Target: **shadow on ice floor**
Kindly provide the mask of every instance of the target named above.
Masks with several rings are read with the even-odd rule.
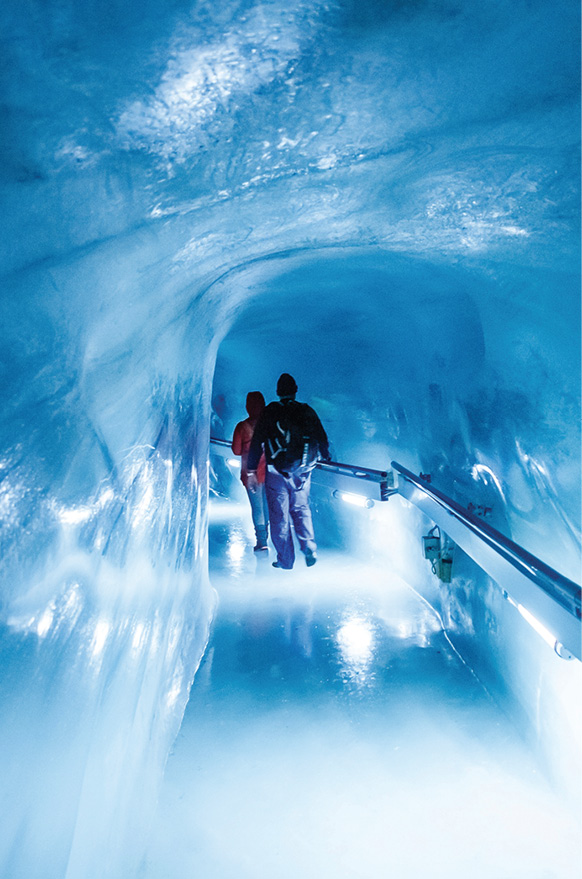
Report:
[[[220,601],[209,647],[194,684],[179,738],[169,761],[143,879],[337,879],[419,879],[467,879],[580,879],[578,824],[538,772],[532,756],[443,635],[437,614],[405,583],[384,570],[365,569],[344,557],[322,554],[315,568],[306,569],[301,555],[293,572],[273,570],[271,560],[254,556],[244,507],[215,505],[210,534],[211,576]]]

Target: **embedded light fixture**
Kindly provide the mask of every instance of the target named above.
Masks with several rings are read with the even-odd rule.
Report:
[[[529,611],[522,605],[517,602],[516,607],[520,614],[540,636],[547,644],[553,648],[556,642],[555,636]]]
[[[535,616],[522,605],[509,599],[510,601],[517,609],[520,614],[540,636],[556,653],[561,658],[567,660],[573,659],[573,655],[557,639]]]
[[[339,499],[349,504],[363,508],[371,509],[374,505],[374,501],[362,495],[345,492],[335,489],[332,494],[334,498]]]

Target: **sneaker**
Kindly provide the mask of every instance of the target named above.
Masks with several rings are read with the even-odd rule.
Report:
[[[253,551],[255,552],[268,551],[268,546],[267,544],[257,543],[255,546]]]
[[[309,567],[313,566],[317,561],[317,557],[316,552],[308,549],[305,553],[305,557],[306,565]]]
[[[287,567],[283,566],[280,562],[276,561],[275,560],[272,564],[273,567],[285,570],[291,570],[292,568]]]

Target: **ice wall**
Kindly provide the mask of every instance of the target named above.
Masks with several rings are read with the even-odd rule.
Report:
[[[175,733],[204,644],[212,601],[204,559],[207,440],[214,359],[220,341],[251,299],[297,297],[302,307],[276,326],[289,341],[316,331],[323,350],[352,383],[338,402],[338,372],[320,356],[320,384],[309,391],[333,412],[365,412],[356,426],[337,423],[337,451],[355,451],[366,418],[405,463],[429,466],[461,484],[469,476],[495,495],[515,537],[569,574],[575,564],[578,499],[578,9],[570,2],[351,2],[191,2],[148,0],[140,4],[7,0],[2,6],[1,318],[2,342],[1,508],[2,512],[2,821],[0,861],[9,877],[131,876],[164,759]],[[256,355],[235,370],[241,386],[269,363]],[[311,348],[302,344],[296,370],[304,384]],[[267,353],[273,336],[267,324],[261,340]],[[343,356],[357,342],[348,369]]]

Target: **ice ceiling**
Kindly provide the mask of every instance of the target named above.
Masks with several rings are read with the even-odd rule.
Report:
[[[332,401],[341,375],[344,410],[365,405],[370,418],[395,424],[390,442],[406,465],[431,465],[449,476],[494,474],[507,532],[567,575],[577,577],[579,562],[579,8],[572,0],[438,0],[222,2],[9,0],[2,4],[2,233],[0,237],[3,416],[0,431],[4,625],[9,633],[6,664],[23,648],[28,661],[15,663],[6,698],[15,700],[13,727],[42,714],[38,762],[52,754],[59,719],[42,713],[49,678],[54,705],[63,705],[74,690],[75,720],[68,714],[70,797],[56,815],[49,857],[86,879],[103,839],[117,866],[128,837],[112,842],[112,822],[127,827],[146,766],[162,766],[204,645],[211,598],[205,575],[206,446],[214,365],[219,344],[234,324],[216,375],[238,391],[260,373],[267,394],[273,349],[294,357],[306,395]],[[31,797],[50,813],[52,800],[31,762],[0,856],[14,859],[13,840],[23,838],[33,853],[46,843],[39,822],[24,820]],[[131,740],[132,765],[106,792],[99,787],[99,769],[112,736],[119,730],[120,754]],[[338,424],[339,451],[356,445],[349,424]],[[308,338],[315,326],[320,345],[314,379]],[[121,682],[129,675],[138,694],[130,707]],[[28,708],[16,698],[27,675]],[[37,876],[33,861],[17,875]]]

